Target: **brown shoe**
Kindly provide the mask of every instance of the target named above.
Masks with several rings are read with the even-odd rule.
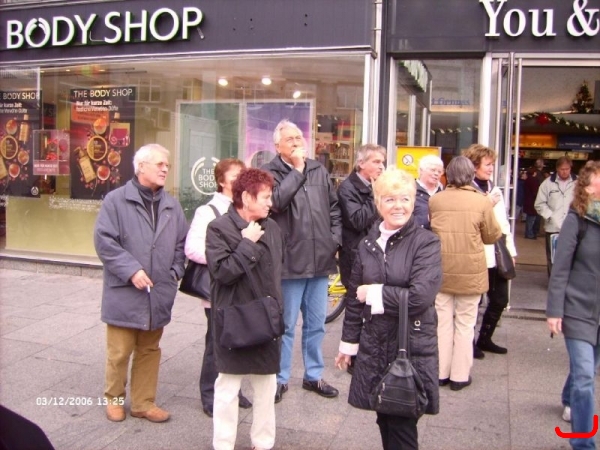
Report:
[[[166,411],[156,406],[155,406],[150,409],[146,411],[138,412],[131,411],[131,416],[138,418],[144,418],[152,422],[156,423],[165,422],[169,420],[170,414]]]
[[[120,422],[126,419],[126,415],[125,410],[123,406],[117,405],[107,405],[106,410],[106,415],[109,421],[116,422]]]

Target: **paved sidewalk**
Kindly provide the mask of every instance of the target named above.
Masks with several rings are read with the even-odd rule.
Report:
[[[123,423],[111,423],[105,419],[103,407],[96,404],[102,397],[104,365],[105,325],[99,320],[101,281],[96,278],[0,269],[0,403],[30,419],[43,428],[56,448],[65,450],[82,449],[211,449],[212,421],[201,412],[198,381],[205,329],[204,315],[198,301],[182,294],[178,295],[171,325],[167,326],[162,341],[162,360],[157,403],[172,413],[172,419],[162,425],[128,416]],[[436,416],[424,416],[419,423],[421,449],[569,449],[568,443],[555,435],[554,426],[569,431],[569,425],[561,421],[560,391],[567,372],[567,357],[562,338],[550,340],[542,314],[519,309],[520,300],[529,309],[544,307],[546,275],[542,270],[520,270],[513,286],[513,306],[497,331],[495,341],[510,348],[507,356],[487,354],[484,361],[475,361],[472,387],[454,393],[446,387],[441,389],[441,413]],[[355,409],[346,404],[350,375],[335,369],[333,364],[341,332],[342,318],[328,325],[324,348],[326,363],[325,379],[342,392],[337,399],[325,399],[301,389],[302,363],[299,349],[296,345],[290,390],[276,407],[277,427],[276,449],[358,449],[365,450],[382,448],[374,413]],[[252,410],[240,410],[237,449],[250,449],[249,433]],[[56,399],[71,399],[84,405],[42,405]],[[251,397],[250,389],[245,384],[245,392]]]

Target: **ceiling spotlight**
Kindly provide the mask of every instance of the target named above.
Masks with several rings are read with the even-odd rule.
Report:
[[[268,86],[272,84],[272,81],[270,77],[268,76],[264,76],[261,80],[262,84],[266,86]]]
[[[295,90],[292,95],[293,98],[296,99],[300,98],[302,94],[300,90]]]
[[[228,80],[224,77],[220,77],[218,80],[218,84],[223,87],[229,86],[228,85]]]

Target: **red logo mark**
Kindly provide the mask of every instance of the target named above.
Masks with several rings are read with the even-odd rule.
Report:
[[[586,433],[582,432],[565,432],[561,431],[560,427],[555,427],[555,431],[557,435],[561,438],[582,438],[582,439],[594,437],[598,431],[598,415],[594,415],[594,419],[593,428],[590,432]]]

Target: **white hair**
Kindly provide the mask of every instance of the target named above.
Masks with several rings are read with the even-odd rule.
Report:
[[[273,140],[275,145],[279,144],[279,143],[281,139],[281,132],[283,129],[288,127],[296,129],[299,132],[300,136],[303,136],[302,130],[294,123],[290,121],[287,119],[282,119],[277,125],[274,131],[273,136]]]
[[[443,162],[441,158],[435,155],[426,155],[420,159],[419,164],[419,170],[422,170],[428,168],[432,166],[444,166]]]
[[[166,148],[159,144],[151,143],[152,144],[147,144],[139,148],[136,152],[133,159],[134,171],[136,175],[139,173],[140,163],[149,161],[153,153],[158,152],[163,154],[169,157],[170,153]]]

